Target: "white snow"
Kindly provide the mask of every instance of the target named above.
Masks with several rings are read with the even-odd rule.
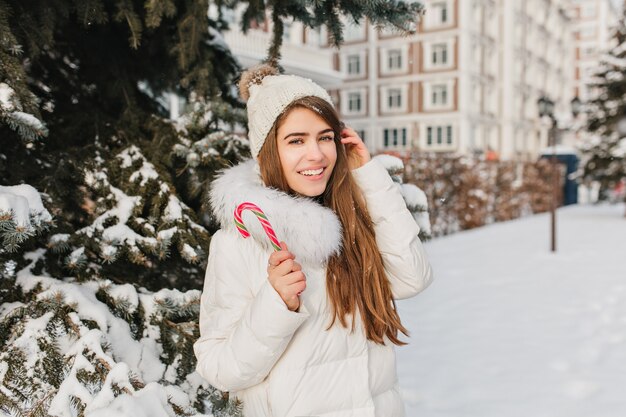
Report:
[[[125,225],[132,214],[135,207],[141,203],[141,196],[129,196],[116,187],[110,186],[111,189],[115,196],[117,203],[116,207],[113,208],[100,215],[91,225],[80,230],[80,232],[85,233],[89,236],[92,236],[94,229],[102,230],[104,222],[111,217],[118,217],[118,225]],[[134,241],[135,237],[135,232],[126,227],[126,229],[120,230],[114,230],[109,232],[109,239],[114,240],[123,241],[127,238]]]
[[[176,400],[184,398],[187,394],[176,387],[158,387],[152,383],[162,380],[166,368],[159,358],[163,350],[156,341],[159,331],[148,326],[141,340],[133,340],[128,323],[112,314],[106,305],[97,300],[95,294],[101,286],[105,285],[111,297],[127,299],[135,307],[141,302],[148,316],[154,311],[154,300],[163,297],[174,297],[186,302],[199,299],[199,291],[182,292],[174,290],[163,290],[156,294],[139,294],[131,284],[119,285],[106,281],[91,281],[80,283],[62,281],[47,277],[34,275],[26,268],[18,272],[16,284],[26,291],[41,283],[43,291],[37,295],[38,299],[63,294],[64,300],[76,310],[76,314],[72,313],[72,319],[80,329],[79,338],[63,338],[60,344],[67,359],[71,359],[71,369],[52,401],[49,414],[67,417],[73,416],[69,395],[77,396],[88,406],[87,415],[136,415],[136,407],[146,410],[145,415],[167,415],[168,405],[160,400],[163,392]],[[42,359],[42,353],[33,341],[46,334],[45,327],[52,313],[26,322],[23,334],[13,343],[26,351],[32,364],[28,367],[33,370],[35,362]],[[93,370],[93,366],[87,358],[86,352],[91,352],[111,369],[102,390],[91,394],[75,376],[80,369]],[[129,382],[129,373],[134,373],[147,384],[146,388],[135,392]],[[114,398],[111,388],[113,384],[127,389],[135,397],[124,396]],[[91,320],[97,324],[98,328],[90,330],[79,324],[80,318]],[[41,252],[33,252],[27,256],[34,262],[41,256]],[[180,401],[184,405],[190,401]]]
[[[26,362],[25,366],[29,377],[34,377],[33,373],[35,369],[35,363],[39,360],[41,353],[40,349],[37,343],[33,343],[33,341],[43,338],[48,338],[47,334],[46,327],[53,316],[53,312],[47,312],[38,318],[28,320],[24,325],[24,331],[13,343],[14,346],[20,348],[24,353],[26,358]]]
[[[48,130],[43,123],[38,118],[31,114],[19,111],[14,111],[10,114],[12,118],[24,124],[28,125],[38,132],[45,132]]]
[[[42,222],[49,222],[53,218],[43,205],[39,192],[33,187],[27,184],[10,186],[0,186],[0,212],[13,212],[13,219],[18,226],[31,228],[30,217],[31,213],[34,217],[36,225]]]
[[[48,239],[49,244],[55,245],[61,243],[67,242],[68,241],[70,236],[69,234],[63,233],[64,234],[58,233],[60,234],[55,234],[51,236],[50,235],[49,241]]]
[[[557,253],[549,251],[549,214],[543,214],[463,232],[429,241],[426,246],[436,279],[424,293],[398,303],[401,318],[411,333],[410,344],[397,349],[400,385],[408,417],[589,417],[623,417],[626,413],[626,266],[624,255],[626,244],[625,206],[571,206],[557,210]]]
[[[179,229],[175,226],[170,228],[159,231],[157,235],[157,239],[160,240],[170,240],[173,236],[178,230]]]
[[[73,408],[71,404],[71,397],[73,396],[80,399],[84,403],[89,404],[92,398],[91,394],[85,386],[79,382],[76,376],[77,371],[84,369],[88,371],[94,371],[93,367],[89,361],[81,354],[77,354],[74,359],[69,375],[62,382],[55,396],[52,398],[48,412],[51,416],[68,417],[74,417]]]
[[[141,179],[140,186],[144,186],[149,179],[158,179],[158,174],[153,164],[146,161],[144,161],[141,168],[133,173],[129,178],[129,182],[136,182],[139,178]]]
[[[70,263],[75,264],[79,263],[85,257],[84,253],[85,249],[84,247],[80,247],[70,253],[69,258]]]
[[[0,110],[5,111],[14,111],[14,106],[11,99],[14,94],[14,90],[5,83],[0,83]]]
[[[114,365],[107,375],[102,388],[94,397],[92,401],[85,409],[85,413],[89,414],[90,411],[99,409],[108,405],[115,399],[115,394],[111,388],[114,384],[120,389],[125,389],[132,393],[134,390],[128,379],[128,377],[130,370],[127,364],[122,362]]]
[[[622,58],[620,58],[611,54],[604,54],[601,59],[605,62],[620,69],[626,68],[626,59]]]
[[[103,258],[110,260],[114,260],[116,256],[118,253],[118,248],[115,246],[108,244],[101,244],[100,247]]]
[[[3,381],[6,373],[8,369],[8,362],[0,362],[0,381]]]
[[[179,199],[175,195],[170,195],[169,198],[168,204],[164,210],[163,214],[163,218],[164,222],[174,222],[178,220],[182,220],[183,215],[183,211],[182,205]]]
[[[115,299],[126,300],[132,307],[131,312],[137,308],[139,304],[139,300],[137,292],[134,287],[130,284],[119,285],[111,286],[107,289],[110,296]]]
[[[620,139],[616,146],[611,150],[611,155],[616,158],[621,158],[619,159],[626,157],[626,137]]]
[[[385,168],[389,171],[393,172],[404,171],[404,165],[401,159],[397,157],[390,155],[384,154],[380,154],[372,157],[382,163]]]
[[[121,168],[128,168],[132,166],[134,161],[140,159],[144,159],[139,148],[133,145],[125,149],[116,156],[123,161],[121,163]]]
[[[168,394],[164,387],[156,383],[150,383],[144,388],[136,392],[131,396],[127,394],[123,394],[117,397],[107,406],[86,413],[85,417],[109,417],[113,416],[120,417],[175,417],[167,412],[168,405],[167,402]]]
[[[185,243],[181,252],[182,256],[186,259],[194,261],[198,260],[198,256],[195,249],[189,245],[190,244]]]
[[[423,191],[418,187],[413,184],[401,184],[402,193],[405,200],[408,206],[413,207],[428,207],[427,197]]]

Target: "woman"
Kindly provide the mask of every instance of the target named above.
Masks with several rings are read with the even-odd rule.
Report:
[[[212,208],[222,227],[212,238],[200,316],[200,338],[194,346],[198,362],[197,371],[214,386],[242,400],[246,417],[350,416],[393,417],[405,415],[397,382],[393,345],[402,345],[398,333],[408,334],[402,325],[393,300],[414,296],[429,284],[433,276],[418,236],[419,229],[383,165],[372,159],[363,142],[351,128],[343,129],[327,92],[312,81],[295,76],[279,75],[269,66],[260,66],[241,75],[240,92],[247,101],[250,145],[254,159],[229,169],[211,185]],[[246,200],[263,208],[280,239],[282,251],[274,252],[259,223],[252,215],[243,218],[254,239],[242,239],[233,222],[233,208]]]

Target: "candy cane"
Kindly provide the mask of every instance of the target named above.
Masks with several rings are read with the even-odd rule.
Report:
[[[241,215],[244,210],[249,210],[253,212],[258,219],[276,251],[280,251],[281,249],[280,244],[273,229],[264,212],[255,204],[248,202],[244,202],[237,206],[234,212],[234,218],[237,229],[244,238],[251,236],[244,224]]]

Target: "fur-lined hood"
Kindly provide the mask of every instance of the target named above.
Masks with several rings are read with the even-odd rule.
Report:
[[[319,265],[325,263],[329,257],[341,249],[341,226],[339,220],[333,211],[306,197],[294,197],[280,191],[264,186],[259,174],[257,162],[250,160],[227,169],[211,184],[210,199],[212,209],[222,228],[237,233],[234,221],[234,210],[241,203],[250,202],[259,206],[265,213],[274,229],[279,240],[285,241],[289,249],[295,256],[298,262]],[[255,242],[267,249],[271,247],[269,240],[255,215],[249,211],[244,211],[242,217],[246,226]]]

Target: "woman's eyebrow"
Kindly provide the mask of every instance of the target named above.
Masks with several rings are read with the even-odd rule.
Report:
[[[283,139],[284,140],[292,136],[308,136],[308,133],[302,132],[294,132],[285,136]]]
[[[292,136],[308,136],[308,133],[304,132],[292,132],[284,137],[283,140],[285,140],[288,138]],[[332,128],[328,128],[321,131],[317,134],[320,135],[325,133],[334,132]]]

